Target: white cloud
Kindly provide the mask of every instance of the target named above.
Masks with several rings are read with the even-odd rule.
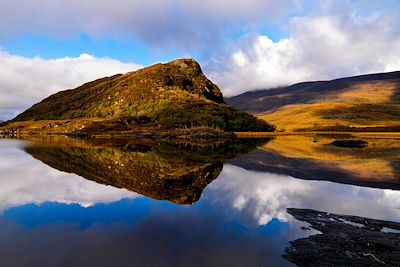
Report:
[[[39,57],[31,58],[27,58],[9,54],[0,50],[0,120],[10,119],[33,104],[50,95],[61,90],[74,88],[86,82],[99,78],[112,75],[119,73],[123,73],[137,69],[139,65],[131,63],[125,63],[109,58],[96,58],[87,54],[83,54],[78,57],[72,58],[69,57],[56,59],[46,60]]]
[[[400,70],[400,19],[398,0],[366,1],[330,1],[286,0],[279,1],[265,0],[218,0],[147,0],[86,1],[74,0],[44,1],[40,0],[3,0],[0,11],[0,42],[18,38],[27,34],[65,40],[82,33],[87,35],[95,41],[102,38],[119,38],[124,41],[142,40],[152,53],[154,47],[175,48],[181,52],[175,54],[189,56],[195,51],[207,64],[205,71],[221,88],[225,96],[232,96],[248,90],[269,88],[309,80],[329,79],[373,72]],[[107,58],[95,58],[88,56],[50,60],[38,58],[25,58],[0,51],[0,120],[10,118],[39,100],[56,91],[77,86],[85,82],[104,76],[136,69],[137,65],[124,63]],[[286,37],[273,42],[267,35],[259,34],[261,29],[276,34],[286,30]],[[231,45],[231,41],[244,32],[249,33],[238,42]]]
[[[399,12],[373,14],[368,16],[362,17],[356,15],[347,10],[347,14],[335,15],[313,16],[292,18],[288,28],[290,37],[274,42],[265,35],[246,36],[239,42],[233,52],[219,58],[215,58],[208,63],[207,70],[213,80],[219,84],[226,96],[232,96],[248,90],[272,88],[304,81],[330,79],[368,73],[400,70],[400,20],[398,20]]]
[[[400,214],[399,210],[400,204],[400,191],[387,190],[355,186],[324,181],[316,181],[296,179],[289,176],[263,172],[249,171],[233,165],[226,164],[219,178],[206,188],[203,197],[216,204],[221,206],[221,210],[229,210],[234,209],[238,211],[240,220],[247,224],[254,225],[265,225],[275,218],[281,221],[290,222],[293,218],[286,212],[286,208],[304,208],[335,213],[362,216],[369,218],[398,221]]]
[[[116,38],[125,39],[138,38],[153,47],[162,47],[190,49],[194,47],[198,48],[211,43],[215,44],[231,30],[240,29],[259,26],[261,22],[272,22],[278,20],[285,15],[301,8],[300,0],[283,0],[279,1],[267,0],[222,0],[218,1],[206,0],[199,1],[195,0],[116,0],[112,1],[102,0],[60,0],[54,1],[32,0],[2,0],[0,14],[0,41],[16,38],[25,34],[35,34],[63,38],[81,33],[97,38]]]
[[[85,179],[73,174],[61,172],[51,168],[39,161],[35,160],[21,149],[24,144],[20,141],[14,141],[0,140],[0,213],[10,208],[20,206],[26,204],[38,204],[49,202],[54,202],[66,204],[78,204],[84,207],[88,207],[98,203],[111,203],[126,198],[135,198],[140,196],[133,192],[96,183]]]

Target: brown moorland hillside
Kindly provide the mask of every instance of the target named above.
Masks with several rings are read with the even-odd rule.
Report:
[[[373,74],[340,79],[329,81],[308,82],[280,88],[246,93],[225,100],[234,107],[255,114],[260,118],[276,125],[278,130],[283,131],[400,131],[400,71],[396,72]]]

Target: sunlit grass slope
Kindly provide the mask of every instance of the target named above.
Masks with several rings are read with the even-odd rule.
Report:
[[[400,131],[400,72],[392,72],[352,77],[323,82],[308,82],[280,88],[255,92],[249,92],[227,100],[232,106],[250,112],[257,113],[258,117],[277,126],[277,131]]]
[[[329,91],[329,83],[325,85],[328,90],[316,98],[312,103],[293,105],[285,105],[277,110],[260,115],[259,117],[272,123],[277,126],[278,130],[285,131],[322,131],[326,130],[330,131],[334,130],[341,131],[400,131],[400,79],[393,79],[385,81],[366,81],[350,83],[347,87],[337,90]]]

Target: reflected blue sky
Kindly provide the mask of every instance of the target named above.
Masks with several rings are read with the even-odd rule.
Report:
[[[76,175],[60,172],[31,157],[22,150],[23,143],[19,141],[6,141],[0,140],[0,247],[0,260],[4,266],[231,266],[293,266],[280,256],[290,240],[306,236],[311,232],[299,229],[306,224],[295,220],[285,211],[287,207],[308,208],[337,213],[357,215],[371,218],[400,221],[400,192],[339,184],[323,181],[310,181],[269,173],[250,171],[226,163],[222,172],[204,191],[200,200],[193,205],[179,205],[166,201],[157,201],[134,193],[89,181]]]

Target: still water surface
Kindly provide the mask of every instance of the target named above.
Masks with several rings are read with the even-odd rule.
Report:
[[[290,240],[308,236],[317,232],[300,229],[307,224],[296,220],[286,212],[286,208],[305,208],[341,214],[355,215],[383,220],[400,221],[400,191],[332,182],[325,176],[319,181],[298,175],[301,179],[285,174],[282,169],[286,162],[277,163],[273,168],[266,168],[272,161],[271,154],[282,161],[282,154],[274,150],[274,140],[247,154],[250,150],[227,147],[220,148],[217,154],[186,147],[171,152],[171,146],[133,145],[88,144],[78,141],[41,141],[39,145],[33,142],[13,140],[0,140],[0,261],[2,266],[295,266],[281,257]],[[260,153],[269,153],[268,162],[263,161],[263,157],[253,158]],[[163,184],[152,180],[168,179],[168,172],[172,178]],[[236,150],[241,152],[228,154],[228,150]],[[389,161],[397,161],[396,156]],[[335,166],[340,167],[336,159]],[[359,157],[358,161],[367,160]]]

